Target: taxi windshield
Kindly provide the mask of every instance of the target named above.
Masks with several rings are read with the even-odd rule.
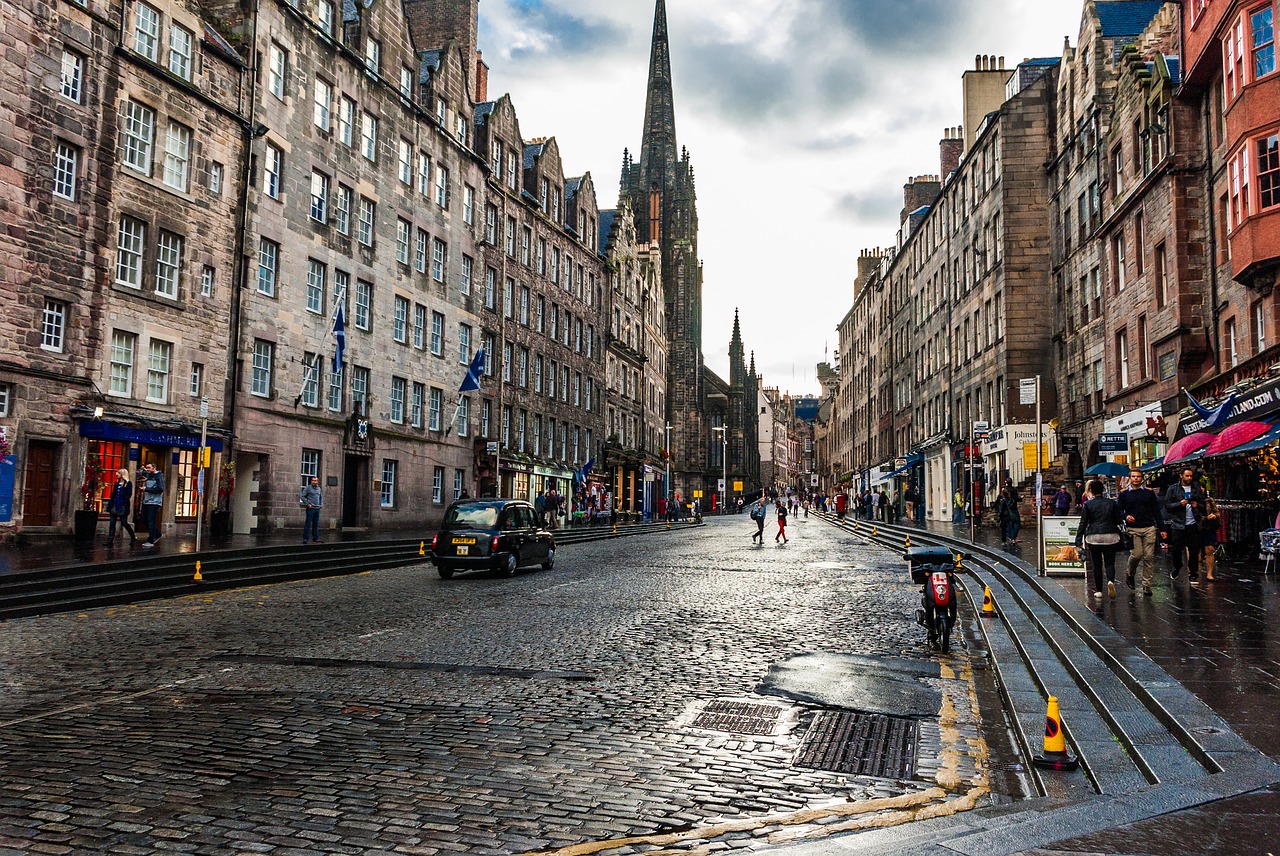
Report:
[[[446,514],[444,521],[444,529],[464,529],[468,528],[487,529],[496,529],[499,511],[499,507],[491,504],[481,505],[457,505],[450,508]]]

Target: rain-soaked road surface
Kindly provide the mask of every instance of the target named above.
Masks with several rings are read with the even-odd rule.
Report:
[[[429,565],[0,624],[0,852],[358,853],[372,851],[510,853],[600,841],[597,853],[645,852],[659,847],[658,834],[711,829],[718,844],[753,847],[838,827],[843,805],[956,806],[982,792],[985,744],[976,728],[977,700],[965,652],[941,662],[922,654],[921,631],[909,618],[919,598],[892,553],[852,544],[823,522],[796,520],[789,545],[751,545],[746,515],[676,532],[566,547],[555,568],[504,579],[472,574],[441,582]],[[945,699],[945,723],[924,719],[915,738],[921,768],[909,779],[873,778],[796,767],[796,750],[822,704],[823,689],[807,681],[804,701],[758,694],[770,667],[813,652],[827,669],[843,654],[891,658],[903,675],[918,666],[930,699]],[[692,720],[706,702],[723,699],[766,705],[775,720],[754,735],[697,727]],[[893,706],[893,693],[866,689],[866,706]]]

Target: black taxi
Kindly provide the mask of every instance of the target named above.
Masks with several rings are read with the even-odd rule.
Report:
[[[523,500],[503,499],[466,499],[455,502],[447,509],[440,529],[431,539],[431,558],[441,578],[449,580],[456,572],[470,570],[494,570],[512,577],[522,566],[539,565],[546,570],[554,566],[555,542],[551,532],[540,526],[533,506]]]

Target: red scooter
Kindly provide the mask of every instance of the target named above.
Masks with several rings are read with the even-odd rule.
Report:
[[[922,585],[922,606],[916,612],[917,623],[926,628],[929,648],[936,646],[944,653],[949,652],[951,632],[957,620],[958,608],[955,569],[962,556],[953,554],[946,547],[910,547],[904,556],[908,561],[913,582]]]

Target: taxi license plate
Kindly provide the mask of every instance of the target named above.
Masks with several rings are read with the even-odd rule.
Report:
[[[456,555],[465,556],[469,554],[469,547],[465,545],[461,545],[456,547]]]
[[[476,544],[476,538],[452,538],[452,544],[457,545],[472,545]]]

